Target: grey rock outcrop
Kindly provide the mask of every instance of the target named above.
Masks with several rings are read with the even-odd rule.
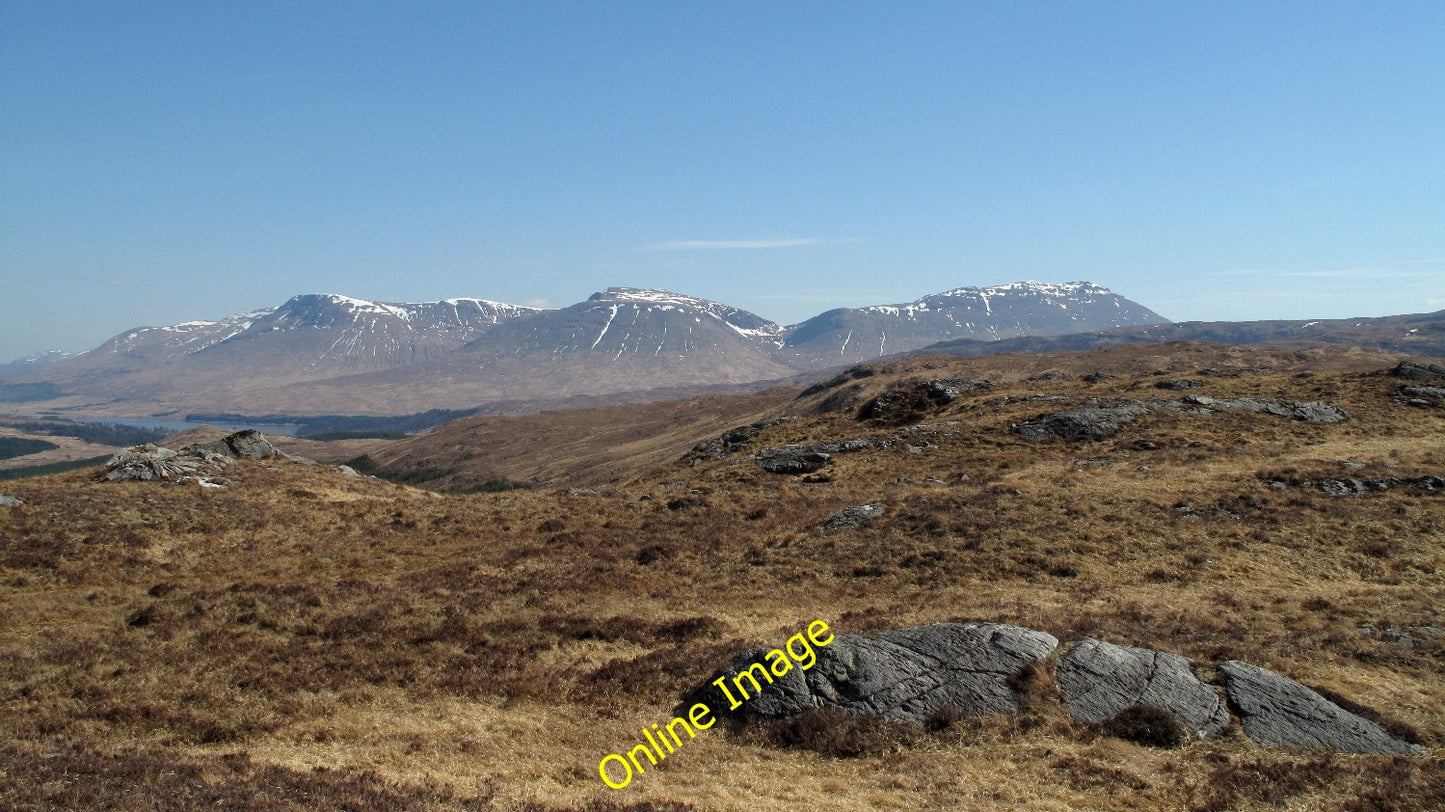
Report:
[[[184,446],[179,453],[200,456],[214,454],[231,459],[254,459],[259,460],[272,459],[283,456],[282,452],[267,440],[263,434],[254,430],[244,430],[232,434],[222,439],[209,443]]]
[[[1287,417],[1307,422],[1330,423],[1341,422],[1349,419],[1349,413],[1344,409],[1320,402],[1288,402],[1246,397],[1231,399],[1221,399],[1198,395],[1191,395],[1184,398],[1186,404],[1198,406],[1217,412],[1238,411],[1254,413],[1264,413],[1280,417]]]
[[[1445,388],[1437,386],[1403,386],[1400,391],[1400,397],[1407,405],[1427,407],[1437,405],[1445,404]]]
[[[825,531],[830,534],[858,528],[882,516],[885,512],[883,508],[877,505],[865,504],[846,508],[831,516],[824,524]]]
[[[1057,679],[1066,709],[1073,719],[1092,724],[1107,721],[1131,706],[1143,705],[1166,712],[1195,737],[1204,738],[1215,734],[1228,724],[1228,712],[1216,691],[1195,677],[1188,659],[1177,654],[1142,648],[1125,647],[1090,638],[1075,645],[1057,665]]]
[[[838,634],[830,644],[812,649],[817,659],[806,672],[795,664],[805,659],[798,650],[782,675],[769,669],[781,665],[776,652],[758,648],[737,654],[708,683],[685,695],[679,713],[697,701],[734,720],[785,718],[814,708],[836,708],[855,714],[876,714],[898,720],[926,722],[944,708],[964,715],[1017,714],[1022,710],[1025,668],[1048,662],[1059,640],[1044,632],[994,622],[938,623],[869,635]],[[1396,738],[1376,723],[1344,709],[1304,685],[1244,662],[1231,660],[1216,667],[1226,686],[1223,691],[1196,678],[1191,661],[1179,654],[1116,645],[1090,638],[1073,647],[1059,662],[1055,671],[1064,708],[1075,720],[1093,725],[1127,718],[1128,712],[1146,709],[1163,712],[1196,738],[1210,737],[1227,727],[1231,710],[1240,717],[1247,737],[1266,747],[1320,748],[1372,754],[1423,755],[1427,750]],[[1445,635],[1438,627],[1390,628],[1380,634],[1413,646],[1418,637]],[[1360,634],[1376,634],[1373,628],[1363,627]]]
[[[1403,487],[1430,492],[1445,490],[1445,478],[1432,475],[1419,476],[1421,477],[1405,478],[1392,477],[1361,479],[1354,478],[1321,480],[1317,486],[1325,493],[1335,496],[1358,496],[1373,492],[1381,492]]]
[[[1217,668],[1224,675],[1230,703],[1240,717],[1245,732],[1253,741],[1264,746],[1309,749],[1324,747],[1347,752],[1396,755],[1420,755],[1426,750],[1395,738],[1375,723],[1343,709],[1308,687],[1263,668],[1231,659]]]
[[[1127,404],[1119,407],[1088,407],[1060,412],[1015,425],[1014,430],[1029,441],[1039,443],[1057,439],[1071,440],[1086,439],[1097,439],[1110,436],[1117,432],[1121,426],[1147,413],[1149,409],[1144,404]]]
[[[739,711],[747,715],[774,718],[791,715],[814,707],[835,706],[852,712],[878,714],[921,723],[942,708],[954,708],[968,715],[1017,714],[1022,700],[1014,678],[1024,667],[1047,658],[1057,646],[1057,639],[1044,632],[995,623],[942,623],[880,633],[875,638],[840,633],[832,643],[817,650],[817,662],[808,672],[795,667],[768,684]],[[720,674],[728,685],[742,670],[764,659],[763,649],[740,653]],[[714,709],[727,709],[730,703],[711,685],[703,692]]]
[[[24,501],[0,493],[0,507],[5,507],[7,508],[20,506],[24,504]]]
[[[1293,419],[1309,422],[1324,423],[1342,422],[1349,419],[1349,414],[1344,409],[1320,402],[1293,403],[1290,415]]]
[[[963,378],[934,379],[923,384],[923,389],[932,399],[941,404],[951,403],[965,393],[983,391],[987,391],[993,388],[994,384],[988,380]]]
[[[1394,376],[1408,380],[1427,382],[1445,380],[1445,366],[1430,364],[1424,364],[1407,361],[1403,361],[1390,373]]]
[[[797,446],[785,446],[766,450],[758,455],[757,464],[761,469],[770,473],[786,474],[809,473],[818,470],[832,458],[830,454],[814,450],[811,446],[801,445]]]
[[[286,456],[260,433],[252,429],[235,433],[215,442],[185,446],[179,451],[149,443],[134,447],[113,456],[98,479],[106,481],[153,481],[158,480],[179,481],[194,477],[204,485],[216,486],[208,476],[218,473],[238,459],[268,460]]]

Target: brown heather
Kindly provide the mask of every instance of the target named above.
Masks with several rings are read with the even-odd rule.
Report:
[[[422,440],[401,441],[372,455],[489,480],[545,472],[546,488],[465,495],[339,476],[323,466],[239,464],[226,491],[163,483],[93,483],[86,472],[5,483],[26,504],[0,513],[0,808],[677,810],[926,809],[1424,810],[1445,808],[1445,640],[1420,632],[1410,646],[1370,629],[1445,627],[1445,495],[1408,488],[1341,498],[1302,483],[1323,478],[1445,475],[1445,411],[1395,403],[1394,355],[1345,349],[1289,351],[1182,343],[1041,356],[909,359],[870,366],[802,396],[797,388],[642,413],[673,415],[645,436],[626,431],[626,409],[555,413],[582,464],[570,478],[542,445],[486,459],[486,445],[466,431],[504,433],[501,421],[442,428],[425,440],[456,458],[422,455]],[[1203,664],[1240,657],[1327,691],[1429,748],[1432,756],[1396,758],[1258,748],[1234,726],[1216,741],[1178,743],[1144,712],[1109,728],[1072,725],[1052,701],[1049,673],[1021,674],[1025,711],[1018,717],[977,719],[942,713],[921,727],[818,713],[767,728],[707,731],[621,792],[598,780],[598,759],[635,744],[644,725],[666,721],[679,697],[743,647],[776,644],[817,618],[854,633],[958,619],[981,619],[1176,651]],[[1088,399],[1175,398],[1154,383],[1184,377],[1204,382],[1189,393],[1330,402],[1351,412],[1348,423],[1313,424],[1260,414],[1147,414],[1103,441],[1031,445],[1008,427]],[[898,438],[887,448],[843,454],[808,478],[766,474],[745,458],[749,448],[854,438]],[[991,378],[998,386],[886,423],[857,418],[878,393],[944,377]],[[722,459],[682,459],[703,436],[768,415],[798,415]],[[842,507],[881,504],[887,514],[860,529],[825,535],[821,524]],[[514,424],[545,436],[547,419],[539,415]],[[1027,398],[1067,394],[1073,404]]]

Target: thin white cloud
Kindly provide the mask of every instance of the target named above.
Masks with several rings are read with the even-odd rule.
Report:
[[[1359,268],[1355,269],[1327,269],[1303,271],[1280,271],[1265,269],[1232,269],[1221,271],[1220,275],[1231,276],[1264,276],[1284,278],[1320,278],[1365,279],[1427,278],[1440,275],[1439,271],[1410,271],[1382,268]]]
[[[769,249],[805,246],[818,244],[824,241],[817,238],[793,238],[789,239],[755,240],[685,240],[664,242],[642,246],[637,250],[650,251],[730,250],[735,249]]]

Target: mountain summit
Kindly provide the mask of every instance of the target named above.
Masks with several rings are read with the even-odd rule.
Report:
[[[335,294],[300,294],[278,307],[212,320],[130,330],[87,353],[42,366],[0,372],[0,393],[55,394],[45,407],[134,416],[212,412],[312,414],[400,414],[437,408],[468,408],[483,404],[765,381],[918,349],[941,341],[1054,335],[1165,321],[1152,311],[1089,282],[957,288],[904,304],[833,310],[788,328],[727,304],[661,290],[614,286],[568,308],[541,310],[478,299],[454,299],[418,304],[376,302]]]
[[[994,340],[1023,336],[1044,336],[1093,331],[1133,325],[1163,323],[1167,321],[1156,313],[1101,286],[1083,281],[1057,284],[1027,281],[988,287],[963,287],[931,295],[910,303],[830,310],[791,328],[778,357],[793,366],[810,367],[857,363],[890,354],[918,349],[940,341],[960,339]]]

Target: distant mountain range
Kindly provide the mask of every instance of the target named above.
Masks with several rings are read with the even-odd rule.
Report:
[[[913,350],[951,339],[991,340],[1105,330],[1122,326],[1167,323],[1157,313],[1088,281],[1057,284],[1022,282],[1000,286],[959,288],[903,304],[832,310],[788,328],[728,305],[665,291],[614,287],[567,308],[542,310],[472,298],[411,305],[375,302],[338,295],[302,294],[275,308],[208,321],[132,329],[86,353],[0,367],[0,400],[30,403],[30,407],[135,417],[221,411],[249,414],[398,414],[435,408],[464,408],[500,401],[520,401],[771,380]]]
[[[536,309],[477,299],[454,299],[422,304],[379,303],[338,295],[302,294],[275,308],[209,321],[133,329],[79,355],[49,354],[0,367],[0,401],[8,410],[82,417],[178,418],[194,413],[245,415],[404,415],[435,410],[526,411],[605,398],[647,399],[641,392],[674,397],[727,387],[786,381],[891,355],[929,353],[968,355],[1069,351],[1124,344],[1181,341],[1298,346],[1326,344],[1366,346],[1417,355],[1445,357],[1445,313],[1337,320],[1170,323],[1152,311],[1091,282],[1018,284],[958,288],[903,304],[832,310],[787,328],[726,304],[659,290],[614,287],[564,309]]]

